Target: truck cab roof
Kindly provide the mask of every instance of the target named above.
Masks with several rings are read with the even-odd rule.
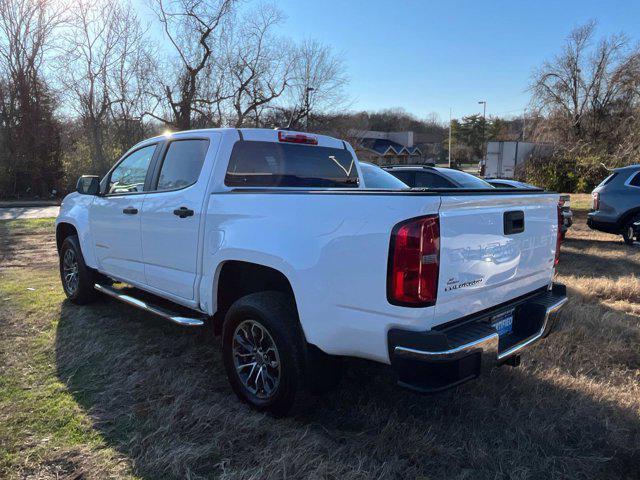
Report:
[[[226,135],[235,135],[239,136],[241,140],[279,142],[282,135],[291,136],[306,136],[316,140],[315,145],[336,148],[347,148],[348,143],[330,136],[312,133],[281,129],[251,128],[238,128],[224,127],[222,128],[211,128],[175,131],[167,131],[160,135],[145,140],[139,144],[155,141],[161,138],[188,136],[217,132]],[[294,143],[305,143],[303,142],[291,142]]]

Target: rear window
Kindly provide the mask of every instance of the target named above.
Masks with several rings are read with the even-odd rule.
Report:
[[[612,173],[612,174],[605,178],[598,186],[599,187],[609,184],[617,175],[617,173]]]
[[[348,150],[335,148],[256,141],[239,141],[234,145],[225,179],[226,186],[245,187],[293,187],[356,188],[359,183],[358,174],[353,157]]]
[[[444,170],[440,170],[441,173],[455,182],[462,188],[479,189],[493,189],[494,187],[487,182],[475,176],[458,170],[452,169],[448,169]]]
[[[640,187],[640,172],[637,172],[634,177],[630,180],[629,185],[637,187]]]

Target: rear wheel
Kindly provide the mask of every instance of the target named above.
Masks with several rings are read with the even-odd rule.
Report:
[[[59,263],[61,280],[65,294],[71,301],[77,304],[85,304],[90,302],[96,298],[97,294],[94,288],[94,273],[90,268],[86,266],[80,247],[78,237],[75,235],[66,237],[60,249]]]
[[[286,415],[293,405],[303,385],[304,359],[304,339],[298,323],[295,308],[291,300],[284,294],[277,292],[261,292],[248,295],[237,300],[228,311],[224,322],[222,351],[224,364],[230,384],[238,397],[256,410],[268,412],[276,416]]]

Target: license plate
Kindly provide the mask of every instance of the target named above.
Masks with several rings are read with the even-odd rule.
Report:
[[[499,336],[503,336],[508,334],[512,332],[513,316],[513,310],[499,314],[493,317],[491,321],[491,325],[495,328]]]

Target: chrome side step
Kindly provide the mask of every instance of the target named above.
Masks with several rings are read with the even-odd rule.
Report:
[[[101,292],[125,303],[133,306],[145,311],[152,313],[179,325],[184,326],[196,327],[204,325],[204,318],[192,317],[186,317],[159,306],[153,305],[140,299],[134,297],[123,293],[117,289],[110,286],[95,284],[94,287],[97,291]]]

